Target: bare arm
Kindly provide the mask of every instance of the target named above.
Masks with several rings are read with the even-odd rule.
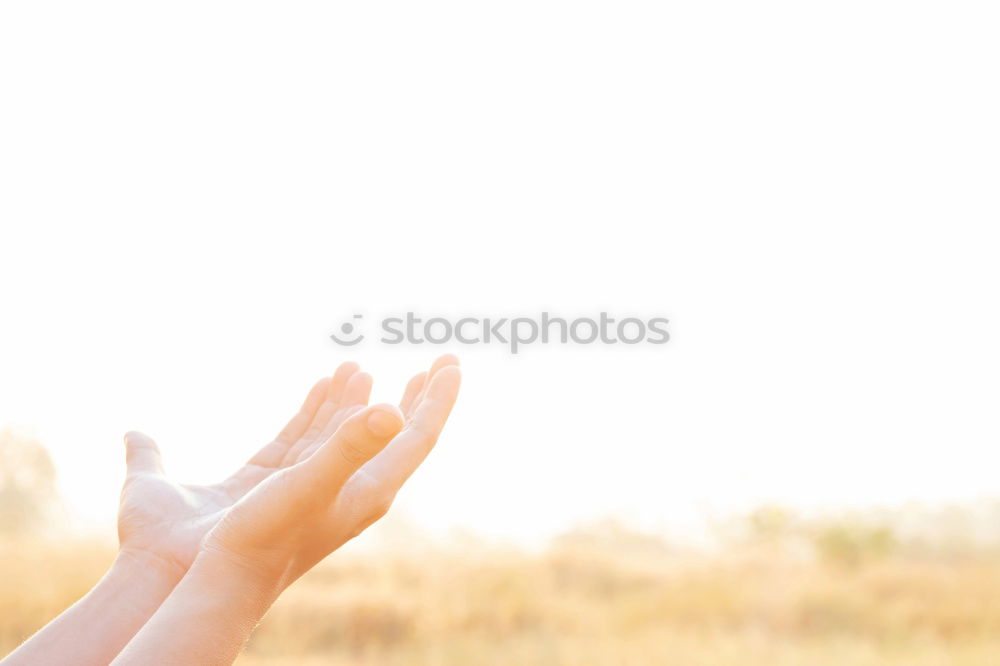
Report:
[[[368,401],[372,379],[354,363],[344,363],[333,375],[316,382],[301,408],[281,432],[229,478],[210,486],[183,485],[170,479],[164,471],[158,446],[149,438],[137,432],[126,435],[127,473],[119,516],[120,551],[113,565],[92,591],[1,661],[0,666],[71,663],[80,666],[103,666],[111,662],[160,607],[196,561],[208,533],[241,500],[272,477],[311,458],[350,415],[357,413]],[[408,385],[400,407],[408,424],[382,453],[344,483],[333,504],[334,517],[328,523],[324,546],[330,552],[383,515],[400,486],[429,452],[437,436],[431,424],[440,414],[426,398],[431,380],[438,372],[458,363],[452,355],[439,358],[427,373],[419,373]],[[189,591],[208,566],[202,557],[202,566],[183,587]],[[249,581],[242,589],[253,589]]]
[[[232,664],[259,620],[284,588],[383,513],[389,502],[357,514],[357,492],[364,491],[366,497],[392,497],[400,484],[425,457],[444,424],[457,395],[460,375],[457,366],[439,368],[428,385],[417,396],[409,418],[390,405],[378,405],[357,412],[345,421],[330,438],[300,462],[267,479],[237,503],[208,535],[188,574],[114,662],[115,666],[186,664],[218,666]]]
[[[122,550],[107,573],[89,593],[2,661],[3,666],[36,666],[40,664],[59,664],[104,665],[109,664],[154,613],[185,573],[176,565],[141,551]]]

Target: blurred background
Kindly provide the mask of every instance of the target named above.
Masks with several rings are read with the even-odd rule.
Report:
[[[400,495],[388,519],[290,590],[253,637],[246,664],[393,664],[992,664],[1000,641],[999,347],[998,174],[997,7],[985,2],[575,2],[374,4],[179,2],[163,5],[13,0],[0,6],[0,601],[0,649],[9,649],[90,587],[110,561],[126,431],[139,428],[159,441],[170,473],[189,482],[211,482],[229,473],[278,431],[315,379],[351,357],[375,376],[375,401],[397,401],[406,379],[445,350],[462,356],[464,391],[437,450]],[[504,346],[334,345],[327,336],[358,312],[371,321],[409,311],[426,316],[666,316],[672,338],[668,346],[532,345],[513,357]]]

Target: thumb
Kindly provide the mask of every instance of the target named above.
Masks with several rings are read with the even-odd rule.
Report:
[[[138,431],[129,431],[124,437],[126,452],[127,477],[141,474],[162,474],[164,470],[160,452],[153,439]]]
[[[317,493],[315,500],[332,500],[351,476],[366,462],[379,453],[402,428],[404,424],[403,416],[398,408],[389,404],[379,404],[359,411],[342,423],[335,432],[312,456],[302,463],[299,472],[306,492]]]

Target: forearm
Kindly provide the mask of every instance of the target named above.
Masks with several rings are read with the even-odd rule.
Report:
[[[262,575],[214,553],[199,556],[185,577],[148,622],[114,661],[113,666],[154,666],[177,665],[222,666],[232,664],[257,624],[284,587],[276,577]]]
[[[184,573],[180,568],[143,552],[122,550],[108,572],[88,594],[0,662],[4,666],[22,666],[44,664],[72,664],[80,666],[108,665],[149,619],[174,588]]]

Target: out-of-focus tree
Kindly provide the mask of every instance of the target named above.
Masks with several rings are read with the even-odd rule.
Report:
[[[764,505],[752,512],[747,518],[747,530],[749,539],[752,543],[774,545],[786,541],[793,537],[799,528],[799,520],[790,509],[776,505]]]
[[[848,518],[838,520],[816,525],[813,529],[813,542],[817,552],[823,560],[829,564],[850,569],[858,568],[871,562],[884,559],[890,555],[897,547],[897,538],[891,524]]]
[[[46,449],[37,439],[20,434],[9,428],[0,430],[0,536],[23,536],[36,532],[45,525],[52,514],[57,499],[55,467]]]

